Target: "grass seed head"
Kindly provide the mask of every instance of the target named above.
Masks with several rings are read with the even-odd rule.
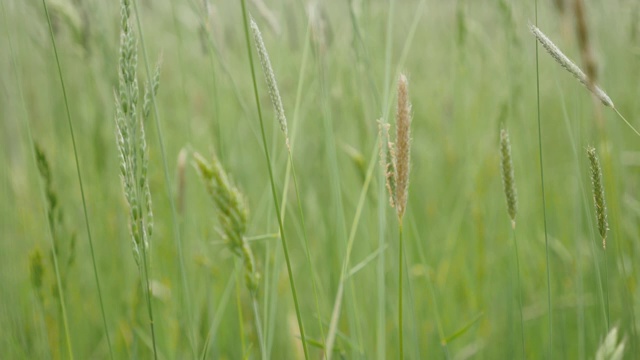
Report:
[[[500,133],[500,143],[501,165],[502,178],[505,195],[506,196],[507,210],[513,226],[515,229],[517,210],[517,193],[515,181],[514,170],[512,162],[511,149],[509,134],[506,129],[502,129]]]
[[[389,201],[392,208],[394,208],[396,202],[395,157],[394,145],[390,142],[389,135],[390,124],[384,124],[381,120],[377,123],[379,124],[379,134],[380,142],[379,146],[380,156],[380,163],[384,173],[386,185],[386,187],[389,193]]]
[[[194,166],[202,179],[209,194],[216,205],[218,212],[218,219],[221,226],[220,233],[232,252],[237,256],[242,258],[245,269],[245,275],[246,285],[250,292],[255,293],[257,290],[260,276],[256,270],[255,261],[251,250],[245,238],[248,220],[248,210],[243,196],[230,180],[226,172],[215,156],[210,163],[200,153],[193,153]]]
[[[612,108],[616,108],[608,95],[599,87],[595,85],[591,86],[589,79],[581,69],[574,63],[538,28],[534,25],[530,25],[530,30],[544,48],[556,61],[559,64],[570,73],[582,84],[590,90],[603,104]]]
[[[595,209],[598,231],[602,239],[603,249],[606,249],[606,235],[608,230],[607,213],[606,204],[602,179],[602,172],[595,148],[590,147],[586,150],[590,165],[590,174],[592,185]]]
[[[260,30],[252,17],[250,20],[250,25],[263,72],[267,83],[269,95],[277,117],[281,129],[285,136],[287,148],[290,148],[288,134],[287,121],[278,87],[271,63]]]
[[[411,114],[411,105],[408,92],[408,82],[405,75],[401,74],[398,81],[397,88],[396,136],[396,159],[395,163],[396,177],[396,194],[395,198],[396,202],[396,208],[399,219],[402,219],[406,209],[408,193],[410,165],[410,146],[411,140],[410,136]]]

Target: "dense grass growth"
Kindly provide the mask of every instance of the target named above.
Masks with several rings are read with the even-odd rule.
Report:
[[[0,358],[33,358],[284,359],[396,359],[401,350],[405,358],[580,358],[636,358],[640,351],[640,269],[640,138],[628,127],[640,128],[640,7],[635,0],[537,1],[537,18],[534,1],[268,1],[232,1],[201,0],[123,1],[127,8],[128,61],[122,62],[123,15],[119,1],[78,0],[0,1],[0,296]],[[396,129],[397,113],[411,116],[411,135],[401,147],[411,155],[403,185],[410,184],[401,215],[391,208],[379,154],[396,157],[399,144],[388,147],[378,128]],[[582,70],[569,73],[537,44],[533,25]],[[398,79],[410,84],[406,109],[397,110]],[[605,91],[614,108],[593,97]],[[576,22],[574,3],[580,3],[583,18]],[[152,72],[158,55],[163,59],[159,73]],[[544,187],[546,227],[541,210]],[[123,128],[131,142],[121,141]]]

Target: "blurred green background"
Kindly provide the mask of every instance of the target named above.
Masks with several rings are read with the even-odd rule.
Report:
[[[377,162],[377,118],[394,122],[395,80],[400,72],[407,73],[413,110],[411,178],[405,226],[405,353],[408,358],[522,358],[515,255],[500,174],[499,131],[502,126],[510,131],[519,201],[516,233],[519,253],[526,358],[593,358],[608,330],[605,311],[608,302],[610,328],[617,327],[628,359],[640,355],[638,289],[640,139],[610,110],[593,101],[588,92],[540,48],[539,60],[541,139],[543,159],[552,313],[548,314],[546,260],[538,139],[535,40],[527,28],[535,19],[534,1],[486,0],[482,1],[336,1],[246,1],[264,36],[289,121],[289,129],[313,267],[306,260],[296,194],[286,174],[288,156],[259,67],[258,83],[279,197],[287,196],[285,225],[306,333],[317,345],[310,345],[311,358],[322,358],[322,337],[329,324],[350,232],[355,238],[349,267],[358,269],[347,280],[334,358],[363,359],[397,357],[397,219],[388,204]],[[295,359],[303,357],[262,147],[239,1],[193,0],[138,1],[138,9],[150,65],[162,56],[160,87],[156,101],[171,183],[165,184],[156,123],[146,123],[150,157],[149,173],[155,223],[151,244],[152,292],[161,359],[190,358],[194,352],[213,359],[259,358],[259,348],[238,262],[220,240],[214,205],[189,162],[185,170],[185,193],[174,224],[168,197],[178,197],[178,154],[182,148],[216,155],[249,201],[250,214],[249,236],[275,235],[251,242],[262,278],[258,297],[270,359]],[[49,161],[53,189],[63,218],[54,221],[73,352],[80,359],[108,357],[66,110],[42,1],[0,0],[0,114],[1,118],[0,175],[0,358],[68,358],[51,257],[52,245],[41,178],[36,167],[29,131]],[[133,259],[115,141],[114,92],[118,83],[119,1],[47,0],[68,98],[109,331],[116,358],[150,358],[150,337],[137,269]],[[640,113],[640,3],[633,0],[585,1],[592,48],[598,63],[599,83],[627,119],[637,126]],[[576,37],[573,1],[538,1],[538,25],[574,62],[582,64]],[[610,228],[606,253],[596,229],[586,154],[587,145],[596,146],[603,167]],[[187,304],[181,287],[174,228],[181,234],[189,291]],[[33,284],[33,255],[42,253],[42,287]],[[146,80],[142,50],[138,51],[140,81]],[[311,279],[318,284],[317,312]],[[376,167],[370,182],[365,181],[370,164]],[[553,331],[550,349],[549,320]]]

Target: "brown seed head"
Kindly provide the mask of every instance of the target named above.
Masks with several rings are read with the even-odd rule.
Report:
[[[410,144],[411,106],[408,93],[408,82],[405,75],[401,74],[398,81],[397,90],[396,135],[396,159],[395,163],[396,167],[396,208],[399,220],[403,217],[406,207],[408,192],[410,165]]]

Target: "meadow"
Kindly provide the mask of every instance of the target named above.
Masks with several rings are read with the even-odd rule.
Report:
[[[634,359],[640,357],[640,278],[636,264],[640,259],[640,136],[631,127],[640,128],[640,4],[637,0],[329,1],[283,0],[189,1],[0,0],[0,359],[397,359]],[[531,32],[534,24],[588,75],[584,86],[554,60]],[[388,165],[395,184],[409,183],[404,206],[402,189],[389,195],[383,167]],[[410,158],[403,142],[401,114],[411,114]],[[598,85],[611,98],[615,110],[592,94]],[[594,206],[594,181],[607,198]],[[388,151],[384,129],[387,125],[395,147]],[[597,156],[602,169],[598,174],[589,156]],[[514,178],[503,179],[505,166]]]

